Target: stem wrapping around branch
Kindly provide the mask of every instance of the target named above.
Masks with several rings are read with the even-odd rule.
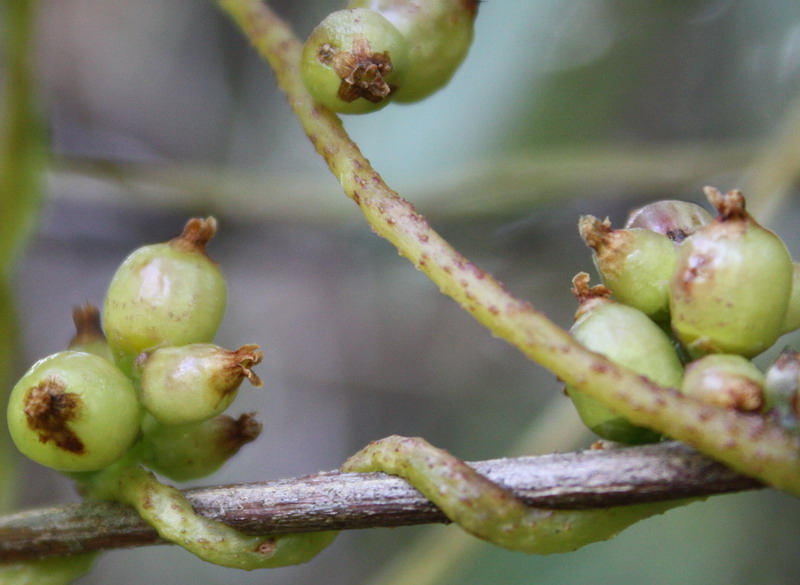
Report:
[[[279,84],[317,151],[322,156],[348,196],[358,205],[374,231],[391,242],[414,266],[426,274],[437,286],[495,335],[516,347],[525,355],[556,374],[560,379],[599,401],[636,424],[647,427],[684,442],[740,471],[793,494],[800,495],[800,439],[763,417],[744,414],[707,404],[679,393],[676,389],[664,388],[586,348],[527,302],[515,298],[498,281],[453,249],[410,204],[389,188],[348,136],[337,116],[311,99],[302,82],[298,68],[302,46],[289,27],[260,0],[218,0],[260,53],[272,66]]]
[[[508,488],[530,505],[546,508],[576,509],[597,508],[705,496],[763,487],[760,483],[736,472],[679,443],[666,443],[639,447],[598,449],[579,452],[478,462],[469,464],[490,479]],[[278,534],[410,525],[447,521],[440,511],[404,480],[380,473],[343,473],[332,471],[294,479],[189,490],[185,493],[199,514],[222,522],[247,534]],[[111,502],[88,502],[19,513],[0,519],[0,562],[73,554],[115,548],[162,544],[155,532],[130,508]]]

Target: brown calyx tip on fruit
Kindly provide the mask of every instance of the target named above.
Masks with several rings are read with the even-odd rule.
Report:
[[[573,278],[571,291],[578,302],[578,307],[574,317],[576,320],[600,304],[609,303],[614,302],[609,298],[613,291],[604,285],[589,286],[590,277],[588,273],[580,272]]]
[[[571,291],[581,305],[589,301],[596,299],[606,299],[613,293],[608,287],[601,285],[589,286],[590,277],[588,273],[580,272],[572,279],[573,288],[572,286]]]
[[[395,88],[383,79],[393,71],[393,66],[389,52],[373,53],[369,41],[363,36],[359,36],[353,43],[352,51],[339,50],[328,43],[322,44],[317,53],[317,59],[323,64],[331,66],[337,75],[342,81],[337,94],[342,101],[349,103],[359,98],[363,98],[373,103],[379,103],[389,96]]]
[[[217,229],[217,221],[214,217],[210,216],[207,218],[192,218],[188,220],[179,236],[171,240],[170,244],[186,251],[194,251],[207,255],[206,251],[206,247],[209,241],[215,236]]]
[[[591,215],[585,215],[580,217],[578,227],[580,235],[586,244],[595,251],[605,244],[608,235],[613,231],[609,218],[606,218],[602,221]]]
[[[63,383],[54,378],[47,378],[37,385],[29,389],[24,400],[24,411],[29,428],[36,432],[41,442],[46,443],[52,441],[61,449],[73,453],[80,454],[84,452],[84,445],[78,436],[68,428],[67,423],[77,416],[76,411],[81,407],[81,400],[76,394],[66,392]]]
[[[240,446],[253,441],[259,436],[264,426],[255,417],[255,413],[242,413],[239,418],[234,420],[234,425],[232,429],[231,437],[234,442]]]
[[[72,316],[76,331],[69,343],[68,347],[72,347],[96,341],[105,341],[106,337],[102,329],[100,313],[99,309],[93,305],[89,303],[80,306],[73,307]]]
[[[724,194],[715,187],[707,186],[702,190],[711,204],[718,212],[718,219],[722,221],[737,219],[743,219],[749,217],[745,208],[745,199],[743,193],[739,190],[732,190]]]
[[[247,344],[234,351],[232,359],[241,370],[243,375],[248,379],[253,386],[259,387],[263,385],[262,380],[249,368],[261,362],[263,358],[263,353],[257,344]]]

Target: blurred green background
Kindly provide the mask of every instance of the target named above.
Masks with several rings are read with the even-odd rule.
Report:
[[[266,427],[261,438],[203,484],[233,483],[300,475],[334,468],[366,442],[394,433],[422,436],[468,460],[576,449],[591,444],[553,376],[486,332],[371,231],[317,156],[278,91],[271,72],[213,3],[201,1],[38,0],[33,63],[51,154],[36,229],[9,278],[19,329],[13,375],[20,375],[34,360],[64,348],[71,335],[71,307],[84,302],[101,303],[107,282],[126,254],[139,245],[172,238],[190,215],[215,214],[221,231],[209,251],[227,274],[231,299],[218,342],[226,347],[259,342],[265,349],[262,390],[244,389],[230,411],[257,411]],[[529,0],[522,2],[491,0],[480,5],[475,44],[451,85],[422,103],[345,119],[345,125],[386,181],[414,204],[455,247],[566,328],[576,307],[568,289],[574,273],[593,268],[575,227],[580,214],[608,215],[619,226],[631,208],[664,197],[702,201],[702,185],[745,189],[754,215],[781,235],[798,258],[800,205],[795,185],[800,162],[800,4],[792,0]],[[348,584],[680,583],[684,585],[793,584],[799,571],[800,501],[766,491],[720,497],[644,522],[615,539],[565,556],[529,557],[463,538],[454,526],[347,532],[309,565],[252,573],[227,571],[198,561],[174,546],[107,553],[80,585],[107,583]],[[77,500],[70,484],[54,473],[20,459],[13,473],[21,486],[18,507]],[[284,0],[270,3],[303,37],[340,2]],[[794,333],[759,360],[764,366],[783,344],[800,345]]]

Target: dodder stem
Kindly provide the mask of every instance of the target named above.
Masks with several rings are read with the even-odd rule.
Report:
[[[632,448],[595,450],[570,453],[477,462],[469,464],[490,479],[507,487],[530,505],[558,509],[602,508],[648,502],[674,500],[758,488],[761,484],[730,469],[679,443],[666,443]],[[185,494],[197,512],[248,534],[281,534],[379,527],[390,527],[446,521],[445,517],[426,499],[402,479],[380,473],[342,473],[334,471],[304,477],[275,481],[189,490]],[[111,502],[87,502],[23,512],[0,518],[0,562],[4,562],[127,547],[162,544],[157,535],[131,508]]]
[[[275,72],[278,82],[312,142],[350,198],[357,203],[374,231],[387,239],[416,267],[427,275],[440,289],[491,331],[580,391],[600,401],[637,425],[648,427],[688,444],[744,473],[760,479],[779,489],[800,495],[800,440],[764,417],[741,414],[681,395],[674,389],[663,388],[587,349],[527,302],[514,298],[498,281],[462,256],[437,234],[415,208],[387,186],[348,136],[337,116],[312,100],[303,85],[299,72],[301,45],[285,22],[279,18],[260,0],[218,0]]]

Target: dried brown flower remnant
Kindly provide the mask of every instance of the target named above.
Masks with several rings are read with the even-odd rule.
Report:
[[[346,102],[352,102],[359,98],[363,98],[373,103],[379,103],[391,94],[394,88],[384,80],[394,70],[389,52],[373,53],[369,41],[362,35],[355,39],[353,43],[352,51],[338,50],[328,43],[322,45],[317,54],[317,58],[322,64],[331,66],[342,81],[337,94],[340,99]]]
[[[47,378],[38,385],[31,388],[26,395],[24,403],[24,410],[28,426],[37,433],[40,441],[44,443],[52,441],[61,449],[77,454],[83,453],[85,448],[83,443],[77,435],[69,428],[67,423],[76,417],[76,411],[81,407],[81,400],[79,396],[73,393],[65,392],[64,384],[60,380],[53,378]]]

